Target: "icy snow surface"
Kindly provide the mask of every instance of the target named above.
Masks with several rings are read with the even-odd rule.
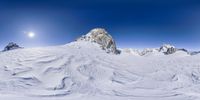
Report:
[[[107,53],[103,50],[95,43],[81,41],[59,46],[39,48],[18,49],[0,53],[0,100],[200,100],[200,54],[191,56],[184,52],[178,51],[176,53],[169,55],[165,55],[161,53],[154,53],[144,56],[128,53],[134,51],[129,51],[123,52],[117,55]]]

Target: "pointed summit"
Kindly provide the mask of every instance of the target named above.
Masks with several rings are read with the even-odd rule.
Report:
[[[159,52],[162,52],[167,55],[170,54],[172,54],[176,52],[177,50],[175,47],[175,46],[169,44],[165,44],[161,46],[159,50]]]
[[[78,39],[76,40],[79,41],[89,41],[94,42],[100,45],[100,47],[104,50],[106,50],[106,52],[111,53],[117,54],[120,52],[116,49],[116,45],[114,40],[110,34],[108,34],[108,33],[105,29],[101,28],[97,28],[93,29],[88,33],[85,35],[84,35]]]

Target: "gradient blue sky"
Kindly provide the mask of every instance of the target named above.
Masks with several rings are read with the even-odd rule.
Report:
[[[93,28],[100,27],[104,28],[113,36],[116,41],[118,47],[145,48],[158,47],[164,43],[169,43],[181,48],[183,47],[188,49],[195,50],[200,50],[200,0],[0,0],[0,47],[3,48],[8,42],[12,41],[17,43],[22,46],[27,47],[36,47],[58,45],[66,44],[67,43],[86,33]],[[30,32],[28,31],[36,32],[36,37],[32,39],[28,38],[24,32]]]

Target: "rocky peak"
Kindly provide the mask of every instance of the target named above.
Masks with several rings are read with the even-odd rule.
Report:
[[[3,51],[7,51],[16,49],[23,48],[21,47],[15,43],[14,42],[10,42],[4,49]]]
[[[170,54],[172,54],[176,52],[177,50],[175,47],[175,46],[167,44],[165,44],[161,46],[159,50],[159,52],[162,52],[167,55]]]
[[[101,28],[97,28],[93,29],[88,33],[85,35],[84,35],[78,39],[76,40],[79,41],[89,41],[94,42],[100,45],[100,47],[104,50],[106,50],[106,52],[111,53],[117,54],[120,52],[116,49],[116,45],[114,40],[110,34],[108,34],[108,33],[105,29]]]

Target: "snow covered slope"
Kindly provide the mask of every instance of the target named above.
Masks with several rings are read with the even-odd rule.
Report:
[[[47,100],[51,99],[56,100],[103,100],[101,99],[109,100],[113,99],[118,100],[200,100],[200,55],[189,55],[183,52],[177,52],[170,55],[159,55],[145,56],[131,55],[126,53],[122,53],[118,55],[113,54],[109,54],[100,48],[98,44],[87,41],[77,41],[65,45],[59,46],[39,48],[18,49],[1,53],[0,54],[0,100],[10,99],[15,100]]]
[[[101,99],[109,100],[113,99],[118,100],[200,100],[200,56],[199,52],[191,53],[184,49],[178,49],[171,45],[164,45],[159,48],[147,49],[141,51],[133,49],[121,49],[121,54],[116,46],[114,39],[102,28],[97,28],[92,30],[87,34],[83,36],[76,41],[65,45],[39,48],[31,48],[23,49],[25,48],[18,49],[19,46],[13,43],[5,48],[4,52],[0,52],[0,100],[50,100],[67,100],[103,100]]]

